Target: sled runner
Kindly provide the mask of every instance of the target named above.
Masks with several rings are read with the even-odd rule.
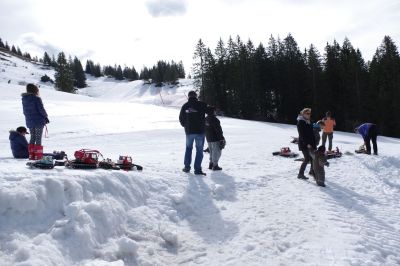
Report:
[[[292,152],[289,147],[284,147],[279,151],[271,153],[275,156],[278,155],[283,157],[294,158],[298,156],[300,154]]]
[[[39,160],[31,162],[27,162],[26,165],[30,166],[31,168],[48,169],[52,169],[54,168],[53,157],[51,156],[43,156],[43,158]]]

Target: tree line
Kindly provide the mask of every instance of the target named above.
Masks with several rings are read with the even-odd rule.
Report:
[[[99,63],[95,64],[92,60],[86,60],[86,66],[84,71],[81,61],[75,56],[73,60],[71,56],[67,59],[64,52],[60,52],[56,59],[54,55],[50,56],[47,52],[44,52],[43,58],[38,59],[37,57],[33,58],[27,53],[23,54],[19,48],[12,45],[11,49],[7,42],[4,44],[0,38],[0,47],[15,55],[24,57],[28,60],[39,62],[44,64],[45,66],[52,67],[56,70],[55,77],[55,81],[46,75],[41,78],[41,81],[45,82],[49,81],[55,83],[56,90],[57,89],[65,92],[74,93],[77,89],[86,87],[86,74],[96,77],[106,76],[118,80],[125,80],[132,81],[140,79],[150,83],[154,83],[158,86],[162,86],[164,82],[173,84],[177,84],[179,78],[185,78],[185,72],[182,61],[178,63],[172,62],[168,62],[160,60],[153,67],[149,68],[144,66],[139,75],[133,65],[131,68],[126,66],[123,68],[119,65],[110,66],[112,65],[101,66]]]
[[[298,111],[305,107],[312,107],[314,119],[321,119],[328,110],[334,114],[338,130],[351,131],[362,122],[372,122],[378,125],[380,134],[391,136],[400,137],[400,120],[395,117],[400,111],[400,58],[397,46],[389,36],[385,36],[381,44],[377,49],[371,61],[366,62],[358,48],[354,48],[349,39],[345,38],[341,45],[335,41],[326,45],[322,56],[313,44],[303,51],[298,46],[293,36],[289,34],[286,38],[282,39],[271,36],[266,47],[261,43],[256,47],[250,39],[244,43],[238,35],[234,40],[231,36],[226,44],[220,38],[213,53],[200,39],[195,47],[193,69],[192,68],[195,85],[200,92],[201,99],[216,106],[228,116],[246,119],[295,124]]]

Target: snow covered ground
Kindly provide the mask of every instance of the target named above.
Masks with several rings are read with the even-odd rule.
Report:
[[[50,118],[49,137],[43,139],[45,151],[64,150],[71,158],[74,151],[83,148],[99,149],[104,156],[115,160],[120,155],[132,155],[135,162],[144,166],[144,171],[72,170],[60,167],[50,170],[28,169],[25,160],[13,159],[9,148],[8,131],[24,124],[20,95],[25,89],[25,82],[37,82],[44,73],[52,77],[55,72],[0,53],[0,121],[0,255],[0,265],[114,265],[376,265],[400,265],[400,140],[380,136],[378,140],[379,156],[347,155],[331,161],[330,167],[326,169],[327,188],[318,187],[311,181],[303,181],[296,178],[300,163],[293,160],[272,156],[272,152],[285,145],[296,151],[298,147],[288,142],[297,134],[295,126],[220,118],[228,144],[221,158],[222,172],[207,171],[206,178],[183,173],[184,133],[178,122],[179,107],[185,100],[185,93],[191,89],[191,80],[183,80],[180,87],[155,88],[140,82],[118,82],[107,79],[88,79],[89,87],[77,95],[62,93],[45,84],[41,84],[40,93]],[[362,142],[361,137],[354,134],[335,132],[334,145],[345,151],[353,152]],[[205,156],[204,169],[208,163]]]

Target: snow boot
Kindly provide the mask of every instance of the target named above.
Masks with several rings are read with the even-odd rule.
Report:
[[[29,156],[29,160],[35,160],[35,145],[33,144],[28,144],[28,150]]]
[[[217,171],[222,170],[222,168],[217,165],[219,164],[217,164],[213,166],[212,170]]]
[[[35,160],[39,160],[43,158],[43,146],[39,145],[35,145],[34,150],[34,158]]]
[[[213,169],[213,163],[211,162],[210,161],[208,169],[211,169],[209,170]]]
[[[317,182],[317,184],[318,186],[325,187],[325,184],[322,182]]]
[[[303,174],[298,174],[297,178],[300,179],[304,179],[305,180],[310,178],[307,177]]]
[[[202,170],[198,171],[195,171],[194,174],[197,175],[202,175],[206,176],[206,172],[205,174]]]
[[[188,173],[190,172],[190,168],[186,167],[185,166],[182,170],[183,172]]]

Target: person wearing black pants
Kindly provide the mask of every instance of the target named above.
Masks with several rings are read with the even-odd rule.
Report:
[[[366,146],[366,152],[367,154],[371,154],[371,147],[370,143],[372,140],[374,155],[378,155],[377,141],[377,137],[378,133],[377,125],[372,123],[365,123],[359,126],[360,127],[355,128],[355,132],[359,134],[363,137],[365,146]]]
[[[297,177],[300,179],[309,179],[304,174],[306,168],[308,163],[311,162],[310,174],[313,175],[313,162],[310,154],[310,150],[315,150],[316,148],[315,140],[312,123],[310,119],[311,115],[311,108],[304,108],[300,113],[297,119],[297,128],[299,136],[298,141],[298,146],[300,151],[302,151],[304,157],[304,161],[302,163]]]

